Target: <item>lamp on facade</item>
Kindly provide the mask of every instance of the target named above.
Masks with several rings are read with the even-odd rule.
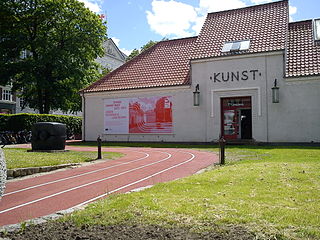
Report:
[[[199,84],[197,84],[194,92],[193,93],[193,105],[195,106],[199,106],[200,104],[200,97]]]
[[[279,87],[277,85],[277,79],[275,79],[274,84],[274,86],[272,88],[272,99],[273,103],[279,103]]]

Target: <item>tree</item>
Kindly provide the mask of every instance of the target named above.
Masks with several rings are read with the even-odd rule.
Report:
[[[107,67],[102,67],[100,75],[99,79],[100,78],[108,74],[112,71],[112,69]]]
[[[128,61],[135,57],[136,56],[140,54],[140,51],[137,49],[133,49],[129,56],[126,58],[126,61]]]
[[[40,113],[47,113],[51,110],[58,109],[65,111],[80,111],[81,99],[77,91],[99,78],[98,65],[94,60],[103,54],[102,42],[106,39],[106,27],[102,19],[96,14],[85,8],[83,3],[76,0],[8,0],[0,2],[0,84],[4,85],[11,83],[14,91],[19,91],[27,104],[32,108],[38,109]],[[21,53],[26,53],[22,58]]]
[[[126,61],[129,61],[130,60],[144,51],[151,47],[157,43],[159,42],[155,41],[150,40],[150,41],[141,47],[140,50],[136,49],[133,50],[127,58]]]

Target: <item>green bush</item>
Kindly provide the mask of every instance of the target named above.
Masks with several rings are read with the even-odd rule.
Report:
[[[34,123],[41,122],[57,122],[61,123],[66,124],[67,130],[67,135],[77,134],[81,134],[82,117],[60,115],[42,114],[31,114],[23,113],[21,114],[0,114],[0,131],[11,131],[16,132],[24,130],[31,131],[31,127],[32,127]]]

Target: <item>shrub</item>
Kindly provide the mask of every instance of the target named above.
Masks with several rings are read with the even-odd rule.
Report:
[[[0,131],[11,131],[16,132],[24,130],[31,131],[31,127],[32,127],[34,123],[41,122],[57,122],[61,123],[66,124],[67,132],[68,136],[75,134],[81,134],[82,117],[60,115],[44,114],[33,114],[23,113],[21,114],[0,114]]]

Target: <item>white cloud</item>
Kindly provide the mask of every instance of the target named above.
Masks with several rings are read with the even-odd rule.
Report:
[[[185,37],[199,34],[205,20],[207,13],[239,8],[246,7],[246,0],[199,0],[199,4],[196,8],[191,5],[183,3],[178,0],[152,0],[152,11],[146,11],[147,19],[150,28],[156,33],[164,37],[176,38],[179,37]],[[293,21],[293,15],[297,12],[297,8],[293,6],[289,6],[290,21]],[[260,4],[272,2],[277,0],[250,0],[251,3],[256,4]]]
[[[123,48],[120,48],[120,51],[124,53],[125,55],[129,56],[133,50],[132,48],[132,50],[128,50]]]
[[[206,16],[201,16],[197,18],[194,25],[192,26],[192,30],[197,34],[199,34],[204,23],[206,18]]]
[[[292,22],[294,21],[292,14],[293,15],[297,13],[297,7],[291,6],[289,6],[289,21]]]
[[[115,37],[111,37],[111,38],[116,45],[117,46],[119,47],[120,39],[119,39]]]
[[[119,50],[128,56],[130,55],[130,53],[134,50],[132,49],[133,50],[124,49],[126,48],[121,48],[119,47],[120,41],[121,40],[115,37],[111,37],[111,38],[116,45],[119,49]]]
[[[152,11],[146,11],[147,15],[147,20],[152,30],[161,35],[162,36],[167,36],[184,37],[192,35],[194,33],[191,29],[192,25],[196,22],[198,16],[196,10],[193,6],[172,0],[170,1],[156,0],[152,0]]]
[[[247,6],[242,0],[200,0],[198,8],[188,4],[173,0],[168,1],[162,0],[152,0],[152,11],[146,11],[148,24],[153,31],[164,37],[185,37],[195,35],[199,33],[204,22],[207,13],[225,10],[238,8]]]
[[[96,13],[101,13],[101,0],[77,0],[84,3],[86,5],[84,6],[88,8],[92,11]]]
[[[297,12],[297,7],[291,6],[289,6],[289,14],[292,15],[296,14]]]

